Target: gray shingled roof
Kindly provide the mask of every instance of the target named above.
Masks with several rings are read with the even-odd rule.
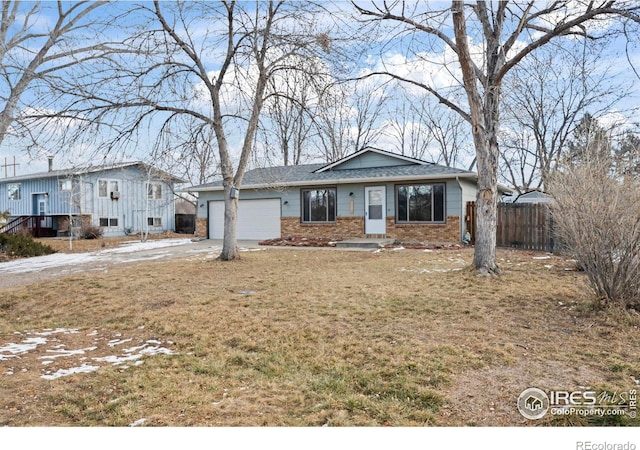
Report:
[[[388,180],[417,179],[448,179],[457,177],[464,178],[476,178],[476,173],[469,171],[430,163],[425,165],[414,164],[373,168],[351,169],[334,169],[319,173],[313,173],[327,164],[314,164],[253,169],[246,173],[242,183],[242,188],[256,188],[270,186],[274,187],[307,184],[354,183],[378,180],[383,181]],[[194,192],[212,190],[218,190],[222,188],[222,181],[218,181],[210,183],[191,187],[186,190]]]
[[[0,179],[0,183],[23,181],[35,179],[58,177],[64,177],[111,170],[115,170],[138,165],[143,166],[145,170],[151,166],[141,161],[126,162],[93,166],[64,169],[59,169],[48,171],[10,177]],[[163,178],[178,183],[184,183],[185,181],[169,173],[153,167],[153,170],[156,178]]]

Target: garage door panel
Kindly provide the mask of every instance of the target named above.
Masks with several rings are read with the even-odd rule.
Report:
[[[242,240],[259,240],[275,238],[281,236],[280,220],[281,214],[280,203],[280,199],[261,199],[257,200],[239,200],[238,206],[237,239]],[[210,239],[222,239],[224,231],[224,201],[211,201],[209,204],[209,235]]]

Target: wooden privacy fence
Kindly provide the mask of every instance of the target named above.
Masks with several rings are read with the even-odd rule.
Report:
[[[497,246],[552,252],[554,248],[553,223],[548,206],[544,204],[524,203],[499,203],[497,210]],[[476,202],[468,202],[466,208],[466,218],[467,229],[471,236],[471,242],[475,243],[476,221]]]

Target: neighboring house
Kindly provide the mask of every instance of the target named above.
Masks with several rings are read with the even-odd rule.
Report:
[[[11,213],[7,223],[0,231],[10,232],[20,228],[30,228],[35,235],[44,236],[68,235],[70,216],[72,220],[72,232],[78,231],[82,225],[93,225],[101,228],[105,236],[123,235],[147,230],[151,233],[174,230],[174,184],[183,181],[169,174],[138,161],[76,169],[53,170],[51,158],[48,172],[0,179],[0,210]]]
[[[518,204],[526,203],[547,204],[552,203],[553,197],[550,195],[540,191],[535,190],[527,192],[518,195],[512,202]]]
[[[465,210],[467,201],[475,201],[477,190],[477,174],[470,171],[447,167],[376,149],[365,149],[330,164],[316,164],[254,169],[246,173],[239,194],[237,238],[254,240],[292,236],[323,237],[337,240],[364,237],[386,237],[407,242],[460,243],[466,231]],[[216,182],[188,188],[189,192],[198,193],[197,235],[218,239],[223,237],[224,207],[222,182]]]

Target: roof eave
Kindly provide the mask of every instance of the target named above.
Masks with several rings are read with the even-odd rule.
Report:
[[[319,180],[304,180],[285,183],[263,183],[242,185],[239,189],[262,189],[288,187],[313,186],[327,185],[346,184],[376,183],[395,182],[422,180],[437,180],[463,178],[470,179],[474,179],[478,176],[474,173],[463,173],[461,174],[444,174],[424,175],[408,175],[389,177],[347,178],[341,179]],[[225,190],[223,186],[217,185],[218,186],[200,187],[196,186],[184,190],[188,192],[212,192]]]

